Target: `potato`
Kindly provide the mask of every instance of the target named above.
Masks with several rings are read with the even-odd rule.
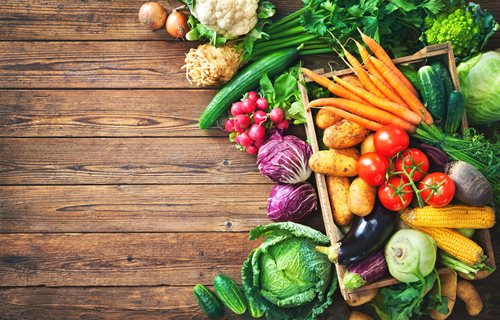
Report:
[[[320,150],[312,155],[309,160],[309,165],[312,171],[317,173],[341,177],[345,177],[356,176],[356,165],[357,159],[350,156],[338,153],[332,150]]]
[[[334,113],[332,112],[331,108],[324,107],[319,110],[316,115],[315,120],[316,125],[319,129],[324,130],[329,127],[342,120],[342,118]]]
[[[349,148],[354,146],[360,143],[369,135],[370,131],[362,127],[355,123],[343,119],[332,126],[326,128],[324,132],[323,139],[324,144],[330,148],[334,148],[338,149],[345,148]]]
[[[369,136],[365,138],[361,144],[361,154],[364,154],[370,152],[375,152],[374,141],[373,143],[374,134],[370,134]]]
[[[477,316],[482,311],[483,305],[481,298],[477,291],[471,283],[467,281],[462,280],[457,282],[457,297],[462,300],[463,300],[466,306],[467,313],[471,316]]]
[[[355,310],[353,311],[352,311],[350,315],[348,320],[370,320],[374,319],[370,316],[364,313]]]
[[[348,300],[346,300],[346,304],[349,306],[354,307],[362,305],[371,301],[375,298],[378,292],[378,288],[373,288],[375,289],[364,290],[350,295]]]
[[[359,216],[365,216],[369,214],[372,210],[374,206],[377,189],[378,188],[368,185],[362,178],[358,177],[354,179],[349,188],[349,210],[353,213]]]
[[[435,310],[430,310],[429,315],[434,320],[443,320],[449,317],[453,310],[454,305],[456,300],[457,288],[457,273],[454,271],[450,271],[450,272],[440,275],[441,289],[441,294],[443,297],[447,297],[448,301],[448,314],[442,314]],[[437,294],[437,286],[436,284],[433,291]]]
[[[327,176],[326,180],[330,202],[332,207],[334,222],[339,226],[345,226],[352,222],[353,216],[349,209],[348,200],[348,194],[350,183],[349,178],[345,177],[341,177]]]
[[[359,159],[359,151],[355,148],[347,148],[343,149],[329,149],[336,154],[342,154],[353,158],[357,160]]]

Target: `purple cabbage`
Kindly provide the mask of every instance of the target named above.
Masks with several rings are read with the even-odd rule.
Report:
[[[290,185],[288,184],[279,184],[273,187],[268,200],[267,210],[268,216],[271,220],[276,222],[291,221],[296,222],[304,219],[317,210],[317,196],[314,187],[307,182],[303,183]]]
[[[312,149],[307,143],[296,137],[291,135],[286,136],[282,136],[278,133],[275,133],[260,147],[257,159],[257,164],[260,172],[275,182],[279,183],[294,184],[306,181],[311,176],[311,169],[309,168],[308,161],[312,153]]]

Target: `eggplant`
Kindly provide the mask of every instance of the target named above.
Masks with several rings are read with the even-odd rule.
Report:
[[[386,209],[377,201],[373,211],[369,215],[362,217],[356,217],[353,222],[350,230],[342,240],[329,247],[315,247],[318,251],[327,255],[330,261],[339,263],[345,265],[349,265],[361,260],[382,248],[389,238],[393,231],[395,224],[395,214]]]
[[[353,290],[358,288],[368,283],[371,283],[378,280],[382,278],[388,274],[388,267],[385,258],[384,250],[379,250],[379,251],[360,261],[350,266],[344,276],[342,281],[345,288],[349,290]]]

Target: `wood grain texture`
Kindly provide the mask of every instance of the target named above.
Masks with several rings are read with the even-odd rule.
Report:
[[[256,225],[270,223],[266,213],[267,197],[273,185],[204,185],[98,186],[72,186],[0,187],[0,233],[57,232],[204,232],[227,231],[248,231]]]
[[[249,241],[246,233],[214,233],[210,234],[190,233],[104,233],[32,234],[0,234],[0,286],[140,286],[163,285],[193,285],[197,283],[210,284],[215,275],[222,272],[236,279],[241,279],[241,266],[250,251],[259,245],[259,241]]]
[[[208,138],[83,138],[76,139],[66,138],[0,138],[0,185],[25,184],[250,184],[254,183],[261,184],[271,183],[271,181],[260,174],[255,164],[256,158],[243,152],[238,152],[225,136]]]
[[[172,40],[163,29],[153,32],[144,28],[138,21],[138,12],[141,5],[146,1],[138,0],[72,0],[47,0],[41,1],[21,0],[16,2],[8,1],[1,1],[0,12],[0,40],[131,40]],[[273,0],[279,14],[285,14],[301,7],[300,1]],[[181,3],[175,1],[160,1],[169,12]]]

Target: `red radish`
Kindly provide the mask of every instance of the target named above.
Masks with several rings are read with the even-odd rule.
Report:
[[[257,155],[258,153],[259,148],[254,145],[252,145],[246,148],[247,153],[251,154],[252,155]]]
[[[248,132],[251,139],[255,141],[259,140],[263,140],[265,136],[265,129],[262,125],[254,124],[250,127],[250,128]]]
[[[255,139],[254,144],[257,148],[261,148],[259,147],[266,141],[263,139],[261,140],[256,140]]]
[[[275,108],[270,111],[270,118],[273,123],[277,124],[282,122],[284,118],[284,113],[282,109],[280,108]]]
[[[256,110],[253,115],[254,123],[259,124],[260,124],[267,120],[267,115],[264,111],[260,110]]]
[[[289,128],[289,124],[288,120],[284,120],[274,126],[278,129],[287,130]]]
[[[244,113],[250,114],[254,112],[256,108],[256,103],[255,101],[250,99],[249,97],[242,102],[242,109]]]
[[[232,119],[228,119],[227,121],[226,119],[225,126],[225,131],[228,132],[233,132],[235,128],[234,125],[234,121]]]
[[[253,141],[247,132],[242,132],[242,133],[236,136],[235,141],[242,146],[246,148],[252,145]]]
[[[167,13],[163,6],[156,2],[147,2],[142,5],[138,14],[140,23],[147,27],[148,29],[155,30],[162,28],[165,24],[165,22],[167,17]]]
[[[244,113],[244,111],[242,109],[243,103],[239,101],[232,104],[231,109],[230,111],[233,116],[236,116]]]
[[[178,39],[183,38],[189,30],[189,27],[187,22],[187,18],[185,14],[174,9],[168,17],[166,21],[166,29],[168,34],[173,37]]]
[[[237,131],[239,132],[243,131],[249,127],[250,123],[250,117],[247,115],[241,114],[234,117],[234,124]],[[242,130],[240,131],[237,130]]]
[[[257,106],[257,109],[265,111],[268,107],[268,101],[264,98],[258,98],[256,102]]]
[[[251,92],[248,92],[248,99],[249,99],[255,102],[257,101],[259,97],[258,96],[257,92],[253,91],[249,91]]]

